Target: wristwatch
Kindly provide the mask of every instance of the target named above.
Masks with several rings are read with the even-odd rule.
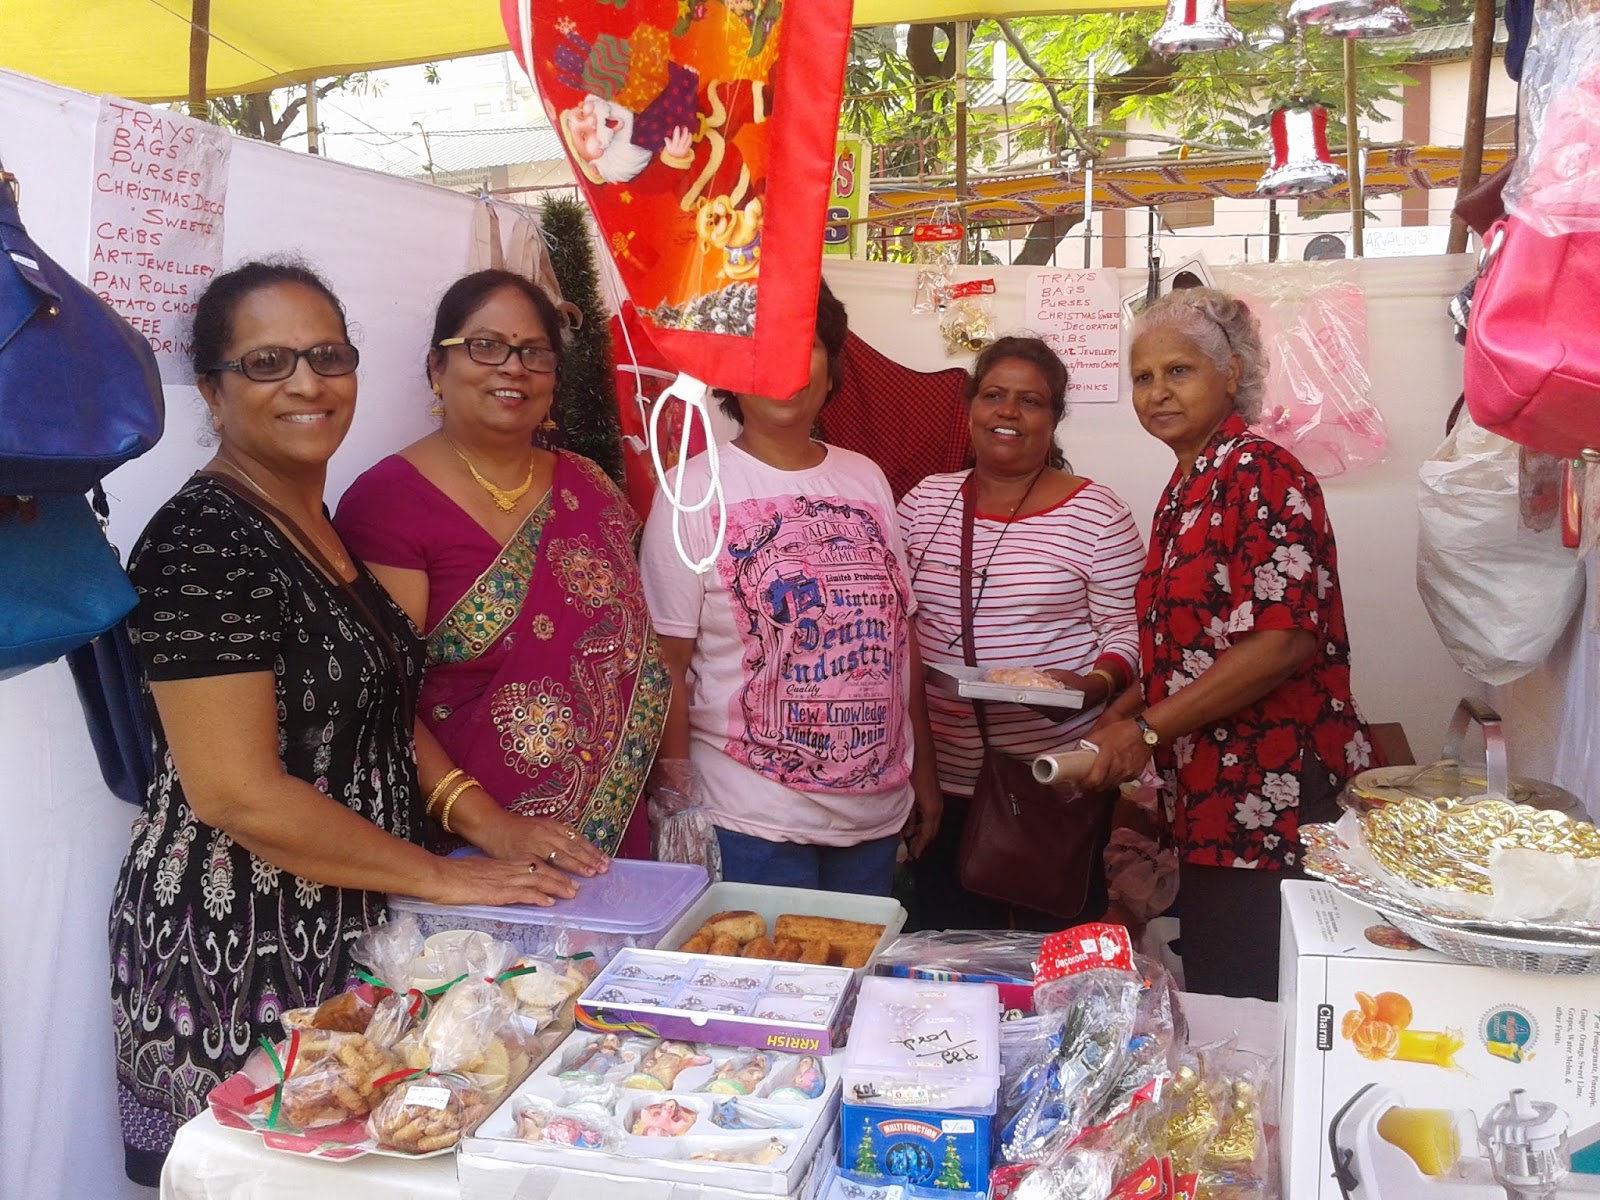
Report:
[[[1139,731],[1143,743],[1152,750],[1160,744],[1160,735],[1146,722],[1142,716],[1137,716],[1133,719]]]

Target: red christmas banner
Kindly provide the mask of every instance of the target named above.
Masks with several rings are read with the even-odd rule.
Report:
[[[772,397],[790,396],[807,382],[824,231],[851,17],[850,0],[532,0],[530,28],[522,27],[529,0],[501,0],[511,46],[529,71],[631,299],[660,351],[676,369],[712,385]]]

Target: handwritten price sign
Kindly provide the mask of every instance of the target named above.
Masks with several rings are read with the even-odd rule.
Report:
[[[1025,295],[1024,325],[1046,341],[1066,363],[1069,371],[1069,403],[1114,403],[1120,398],[1121,328],[1120,294],[1114,271],[1089,271],[1040,271],[1030,275]]]
[[[227,130],[179,115],[108,96],[101,99],[96,136],[90,218],[89,285],[147,338],[156,354],[164,384],[193,383],[187,332],[196,300],[221,261],[230,140]]]

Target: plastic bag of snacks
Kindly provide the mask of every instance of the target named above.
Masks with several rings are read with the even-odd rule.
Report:
[[[341,1123],[366,1116],[394,1083],[398,1061],[389,1050],[373,1043],[362,1033],[296,1028],[278,1046],[263,1044],[278,1082],[248,1097],[245,1103],[255,1105],[255,1114],[270,1130],[308,1130]]]
[[[527,1034],[516,1018],[514,1005],[501,985],[516,972],[514,947],[491,940],[467,949],[468,977],[450,987],[434,1005],[420,1031],[396,1047],[405,1056],[405,1067],[388,1096],[368,1120],[368,1133],[382,1146],[421,1155],[449,1148],[532,1066]]]

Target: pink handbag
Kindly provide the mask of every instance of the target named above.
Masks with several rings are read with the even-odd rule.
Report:
[[[1578,457],[1586,448],[1600,448],[1600,327],[1595,320],[1593,299],[1600,282],[1600,232],[1577,232],[1547,236],[1514,216],[1496,223],[1487,234],[1487,262],[1477,282],[1470,313],[1464,367],[1464,390],[1468,410],[1479,426],[1536,450],[1568,458]]]

